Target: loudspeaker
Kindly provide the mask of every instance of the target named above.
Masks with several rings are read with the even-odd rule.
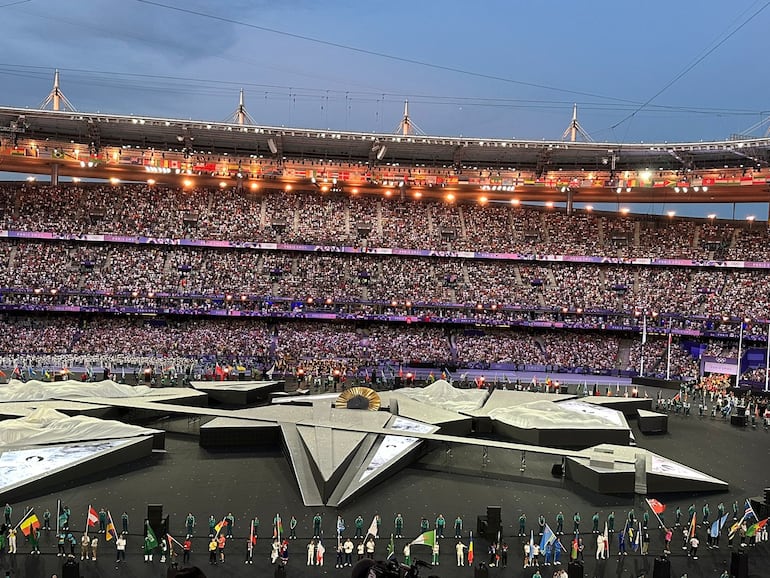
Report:
[[[486,516],[477,516],[477,534],[480,536],[485,536],[488,530],[488,521]]]
[[[162,504],[149,504],[147,507],[147,521],[157,536],[163,533],[163,508]]]
[[[568,578],[584,578],[584,568],[582,562],[578,561],[573,561],[569,563],[567,568],[568,574]]]
[[[765,505],[770,506],[770,488],[765,488],[764,491],[764,497]]]
[[[151,525],[159,525],[162,523],[163,511],[163,504],[149,504],[147,507],[147,519]]]
[[[671,566],[670,561],[666,558],[657,558],[654,560],[653,573],[653,578],[671,578]]]
[[[563,467],[561,463],[557,464],[554,464],[551,469],[551,475],[554,477],[559,478],[563,477]]]
[[[62,565],[62,578],[80,578],[79,569],[79,563],[73,559],[69,560]]]
[[[492,527],[496,527],[501,525],[501,506],[487,506],[487,517],[488,525]]]
[[[103,375],[102,379],[106,381],[107,380],[110,378],[110,373],[109,369],[105,369],[107,368],[103,369]]]
[[[742,550],[731,553],[730,574],[731,578],[748,578],[748,555],[745,551]]]

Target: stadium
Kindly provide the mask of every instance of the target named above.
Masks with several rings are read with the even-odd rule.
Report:
[[[770,138],[745,136],[706,142],[594,142],[580,127],[577,104],[562,140],[537,140],[432,136],[417,131],[406,102],[396,133],[325,130],[256,124],[245,109],[243,91],[233,116],[225,122],[76,111],[64,95],[57,70],[52,91],[41,108],[0,106],[0,227],[0,308],[5,330],[0,338],[0,465],[0,501],[14,507],[3,533],[19,527],[18,555],[2,549],[0,564],[11,576],[157,576],[173,574],[186,534],[192,538],[192,561],[212,577],[278,573],[270,555],[273,537],[284,538],[295,516],[297,540],[290,543],[289,576],[350,575],[350,567],[334,568],[336,546],[354,531],[354,519],[380,517],[375,559],[396,555],[440,515],[448,521],[437,567],[420,573],[450,577],[475,575],[531,577],[535,570],[523,550],[540,541],[538,516],[556,529],[557,512],[566,516],[562,569],[569,565],[574,514],[582,515],[580,564],[569,567],[569,576],[761,576],[770,559],[762,531],[770,510],[767,474],[770,377],[770,252],[766,219],[640,214],[628,208],[639,203],[767,204],[770,190]],[[79,543],[82,529],[100,539],[100,560],[79,559],[79,571],[64,568],[56,552],[64,505],[72,509],[72,534]],[[224,520],[231,514],[226,562],[208,566],[208,519]],[[108,509],[118,531],[123,511],[130,521],[126,562],[113,564],[114,546],[97,510]],[[316,514],[322,517],[326,565],[304,564]],[[610,512],[617,517],[607,560],[594,555]],[[662,526],[672,527],[676,507],[685,512],[674,533],[673,552],[663,556]],[[142,560],[148,521],[160,539],[151,561]],[[48,509],[56,529],[30,530],[29,518]],[[456,541],[475,548],[475,561],[460,549],[466,567],[455,564]],[[721,548],[704,547],[716,517]],[[511,547],[507,567],[490,546],[496,542]],[[424,541],[411,547],[413,560],[432,557]],[[393,541],[394,517],[404,515],[404,537]],[[618,556],[618,534],[627,535],[629,556]],[[699,559],[689,554],[693,534],[702,540]],[[632,537],[649,532],[649,556]],[[29,533],[40,542],[42,556],[30,554]],[[737,520],[735,541],[726,536]],[[558,568],[542,565],[543,577]]]

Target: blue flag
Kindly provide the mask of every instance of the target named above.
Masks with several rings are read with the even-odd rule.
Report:
[[[724,514],[720,519],[715,520],[712,524],[710,529],[709,534],[713,539],[719,536],[719,532],[726,522],[727,518],[728,518],[728,514]]]
[[[546,547],[556,541],[556,537],[554,533],[546,522],[545,528],[540,542],[540,548],[541,552],[545,551]]]

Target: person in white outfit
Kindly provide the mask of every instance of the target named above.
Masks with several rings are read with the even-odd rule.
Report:
[[[315,560],[315,544],[313,539],[307,544],[307,566],[313,565]]]
[[[456,547],[457,566],[459,567],[465,565],[465,557],[464,552],[467,547],[462,542],[458,541]]]
[[[597,560],[602,559],[606,559],[605,543],[603,534],[597,534],[596,543],[597,541],[596,558]]]

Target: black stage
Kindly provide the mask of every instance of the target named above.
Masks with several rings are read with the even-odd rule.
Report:
[[[350,576],[350,569],[336,569],[333,551],[336,514],[344,515],[348,534],[352,534],[354,517],[363,515],[366,529],[375,513],[382,515],[382,534],[390,535],[397,511],[405,517],[405,536],[411,539],[419,535],[419,520],[424,514],[432,523],[440,512],[447,518],[446,538],[442,540],[441,565],[432,571],[424,570],[420,574],[446,577],[473,576],[470,569],[455,566],[453,520],[459,513],[464,519],[464,544],[488,505],[502,505],[503,538],[510,546],[508,568],[490,568],[490,576],[529,577],[535,572],[521,567],[523,539],[516,537],[519,513],[526,511],[528,532],[542,512],[553,528],[556,513],[561,509],[566,517],[565,530],[571,532],[573,514],[580,511],[586,546],[585,576],[638,578],[652,575],[653,558],[661,552],[662,536],[651,523],[652,542],[648,558],[633,553],[620,559],[617,555],[617,537],[612,540],[609,561],[595,561],[595,539],[590,533],[591,516],[598,510],[603,524],[610,510],[616,511],[616,528],[632,505],[639,518],[644,510],[640,496],[617,497],[594,494],[568,481],[550,476],[554,458],[529,457],[523,472],[519,462],[503,463],[501,454],[492,452],[482,457],[480,448],[433,448],[427,455],[388,480],[357,497],[340,509],[304,507],[289,464],[280,451],[259,452],[200,448],[196,435],[168,434],[165,451],[115,469],[97,479],[84,480],[47,495],[29,496],[14,505],[14,522],[27,504],[40,513],[47,507],[55,514],[57,497],[73,509],[73,527],[83,530],[88,505],[110,508],[117,525],[123,509],[130,515],[127,563],[114,564],[114,546],[101,538],[98,562],[80,562],[80,574],[86,578],[100,576],[147,577],[165,576],[166,568],[158,562],[142,563],[142,523],[148,504],[163,504],[163,515],[170,515],[171,534],[182,541],[186,514],[191,511],[198,517],[192,560],[211,577],[272,575],[269,557],[272,517],[280,512],[286,532],[291,514],[299,518],[299,539],[293,541],[287,576]],[[692,501],[700,512],[705,501],[710,504],[713,521],[720,500],[729,508],[733,501],[759,495],[770,483],[770,433],[760,428],[739,428],[717,419],[671,415],[667,434],[649,437],[640,435],[635,420],[629,422],[640,446],[729,482],[730,492],[707,495],[699,494],[653,495],[668,506],[665,519],[671,521],[677,504],[684,512]],[[701,542],[698,561],[688,559],[681,547],[681,532],[675,532],[671,560],[673,578],[717,577],[730,561],[726,537],[722,538],[720,551],[705,548],[705,528],[697,529]],[[56,556],[53,533],[43,538],[43,555],[29,556],[29,546],[20,538],[17,556],[1,555],[0,572],[10,570],[12,576],[40,577],[61,576],[61,559]],[[208,566],[206,548],[207,520],[210,514],[220,519],[230,511],[236,516],[235,539],[228,544],[226,565]],[[323,569],[304,565],[312,518],[316,511],[324,513],[326,563]],[[770,563],[770,545],[763,543],[749,550],[749,576],[766,577]],[[249,515],[261,518],[260,534],[253,565],[243,564]],[[476,561],[486,560],[487,542],[475,539]],[[430,560],[427,546],[412,547],[412,557]],[[387,537],[377,541],[377,558],[385,557]],[[544,578],[553,575],[552,565],[540,569]],[[396,554],[400,554],[406,540],[396,540]]]

